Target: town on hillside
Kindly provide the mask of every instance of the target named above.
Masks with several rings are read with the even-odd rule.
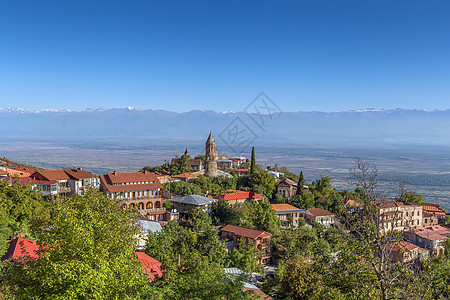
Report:
[[[97,284],[124,284],[116,275],[100,268],[82,253],[106,260],[115,252],[114,263],[126,274],[131,271],[122,264],[127,260],[131,266],[138,262],[138,278],[145,277],[145,284],[136,289],[145,294],[144,298],[163,299],[273,299],[387,299],[391,297],[418,299],[445,299],[449,297],[450,217],[439,205],[425,202],[421,195],[403,189],[396,197],[386,198],[376,193],[376,173],[370,164],[356,159],[354,190],[336,190],[332,185],[332,178],[324,176],[314,182],[306,182],[303,173],[293,174],[285,167],[278,167],[275,162],[267,167],[257,164],[257,149],[253,148],[250,158],[240,156],[226,157],[218,153],[214,136],[210,133],[205,144],[205,154],[191,157],[188,150],[159,166],[145,166],[134,172],[118,172],[96,175],[81,168],[47,170],[3,159],[0,166],[1,236],[0,254],[2,262],[0,295],[10,293],[20,295],[17,289],[30,289],[46,299],[59,289],[68,294],[70,289],[92,290],[97,279],[82,287],[80,282],[89,274],[108,274],[113,280]],[[49,272],[57,266],[78,280],[60,288],[56,282],[65,282],[65,275]],[[56,285],[50,288],[38,276],[43,276]],[[80,264],[73,268],[69,264]]]

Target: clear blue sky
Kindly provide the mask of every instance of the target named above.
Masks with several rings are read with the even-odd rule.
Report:
[[[419,108],[429,110],[450,108],[450,1],[365,1],[307,0],[285,1],[234,1],[230,0],[184,1],[34,1],[21,0],[0,2],[0,107],[14,106],[31,110],[44,108],[73,109],[134,106],[139,108],[184,111],[195,109],[228,110],[242,110],[260,91],[264,91],[275,100],[284,111],[314,110],[330,111],[365,108]]]

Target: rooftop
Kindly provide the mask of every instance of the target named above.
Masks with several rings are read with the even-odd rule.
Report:
[[[226,193],[218,195],[213,198],[218,199],[222,199],[226,201],[232,200],[249,199],[262,199],[265,197],[263,196],[253,192],[250,192],[238,191],[236,192],[230,193]]]
[[[229,224],[222,228],[221,231],[234,233],[237,236],[241,236],[253,239],[255,239],[259,237],[269,237],[273,235],[265,231],[242,227]]]
[[[182,203],[185,204],[197,206],[202,206],[207,205],[212,203],[216,200],[215,199],[202,196],[198,195],[190,195],[186,196],[169,199],[172,202]]]
[[[306,211],[310,212],[313,216],[319,217],[317,216],[330,216],[328,215],[332,216],[336,215],[326,210],[319,208],[313,208]]]
[[[298,208],[289,204],[271,204],[274,210],[278,213],[284,212],[299,211],[303,212],[304,210]]]

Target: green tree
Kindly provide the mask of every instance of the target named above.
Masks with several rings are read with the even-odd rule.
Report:
[[[257,172],[253,173],[253,175],[251,175],[250,183],[254,192],[261,194],[270,199],[271,199],[274,193],[276,186],[275,180],[273,176],[262,170],[258,170]]]
[[[227,255],[224,244],[218,240],[218,233],[202,212],[194,212],[189,227],[185,227],[175,222],[169,222],[161,232],[149,234],[146,252],[163,263],[162,267],[165,271],[164,276],[152,289],[161,291],[166,299],[245,299],[246,295],[241,292],[242,283],[230,280],[225,280],[226,276],[223,269],[227,262]]]
[[[112,199],[108,199],[102,194],[90,190],[82,197],[77,195],[63,200],[55,201],[51,214],[51,218],[38,218],[33,223],[33,231],[41,245],[39,258],[35,259],[28,258],[25,268],[12,262],[8,266],[4,279],[19,299],[125,299],[138,298],[141,292],[146,289],[148,278],[142,271],[142,265],[134,258],[135,243],[134,236],[139,230],[135,224],[134,214],[130,211],[121,209],[119,201]]]
[[[238,223],[236,219],[237,219],[237,215],[236,213],[228,203],[224,200],[223,199],[219,199],[213,204],[212,209],[212,213],[211,213],[213,221],[214,224],[219,225],[234,224]]]
[[[251,158],[250,167],[250,175],[253,175],[255,168],[256,161],[255,158],[255,151],[253,146],[252,148]]]
[[[303,172],[301,171],[299,176],[297,188],[296,195],[300,195],[303,190],[303,188],[306,184],[306,182],[303,175]]]

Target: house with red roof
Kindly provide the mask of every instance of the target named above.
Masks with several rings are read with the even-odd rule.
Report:
[[[144,171],[146,172],[128,172],[120,173],[115,171],[115,172],[104,175],[100,175],[100,190],[109,198],[122,200],[122,206],[125,210],[131,206],[137,206],[141,215],[145,216],[148,221],[164,221],[171,220],[171,212],[167,211],[163,206],[163,200],[162,195],[163,187],[155,173]]]
[[[297,191],[298,185],[297,183],[290,179],[287,178],[280,181],[277,186],[277,193],[284,197],[284,198],[288,199],[295,195]]]
[[[303,215],[305,211],[289,204],[271,204],[272,208],[276,211],[276,213],[282,224],[286,225],[290,225],[294,227],[298,227],[299,225],[299,220]],[[290,224],[288,223],[293,222]]]
[[[243,227],[228,224],[220,230],[220,235],[221,239],[225,240],[228,251],[235,247],[239,247],[239,243],[245,242],[253,245],[258,251],[258,262],[262,264],[266,264],[270,263],[272,259],[271,244],[271,240],[272,234],[265,231],[259,230]]]
[[[231,174],[234,173],[238,175],[238,177],[240,177],[244,176],[247,171],[247,169],[243,169],[242,168],[238,169],[235,169],[230,171]]]
[[[419,246],[403,241],[399,241],[395,242],[391,242],[386,245],[386,250],[389,254],[389,256],[393,262],[397,262],[406,263],[414,260],[419,258],[421,253]]]
[[[436,226],[419,227],[403,231],[403,234],[406,240],[420,247],[430,250],[432,256],[439,256],[444,254],[445,248],[444,244],[446,240],[450,238],[450,229],[439,225],[434,225]]]
[[[23,258],[28,256],[34,258],[38,258],[39,248],[40,247],[35,240],[30,240],[20,237],[14,239],[9,242],[10,245],[5,254],[1,258],[1,262],[9,259],[18,260],[22,260]]]
[[[142,268],[143,272],[147,274],[149,277],[149,281],[153,282],[157,279],[162,277],[163,275],[163,270],[161,269],[162,263],[152,257],[148,255],[143,252],[135,252],[136,256],[137,256],[136,260],[140,262],[142,264]]]
[[[78,168],[74,168],[70,169],[48,170],[42,171],[38,171],[32,174],[31,177],[37,180],[42,181],[58,181],[58,195],[67,195],[69,196],[75,194],[83,195],[88,187],[97,188],[99,187],[99,179],[95,175],[91,173]]]
[[[319,223],[325,226],[325,228],[329,228],[335,224],[336,219],[336,215],[326,210],[319,208],[313,208],[305,211],[304,216],[307,222],[311,224],[315,222]]]
[[[223,193],[214,197],[216,199],[221,199],[225,200],[228,204],[233,205],[237,204],[238,203],[243,203],[247,201],[264,199],[265,197],[261,195],[254,192],[236,191],[235,192],[225,193]]]
[[[383,233],[392,230],[401,231],[405,229],[420,227],[422,226],[423,217],[423,213],[422,206],[414,204],[405,205],[404,203],[391,200],[385,200],[381,201],[376,201],[372,203],[378,211],[379,230]]]

